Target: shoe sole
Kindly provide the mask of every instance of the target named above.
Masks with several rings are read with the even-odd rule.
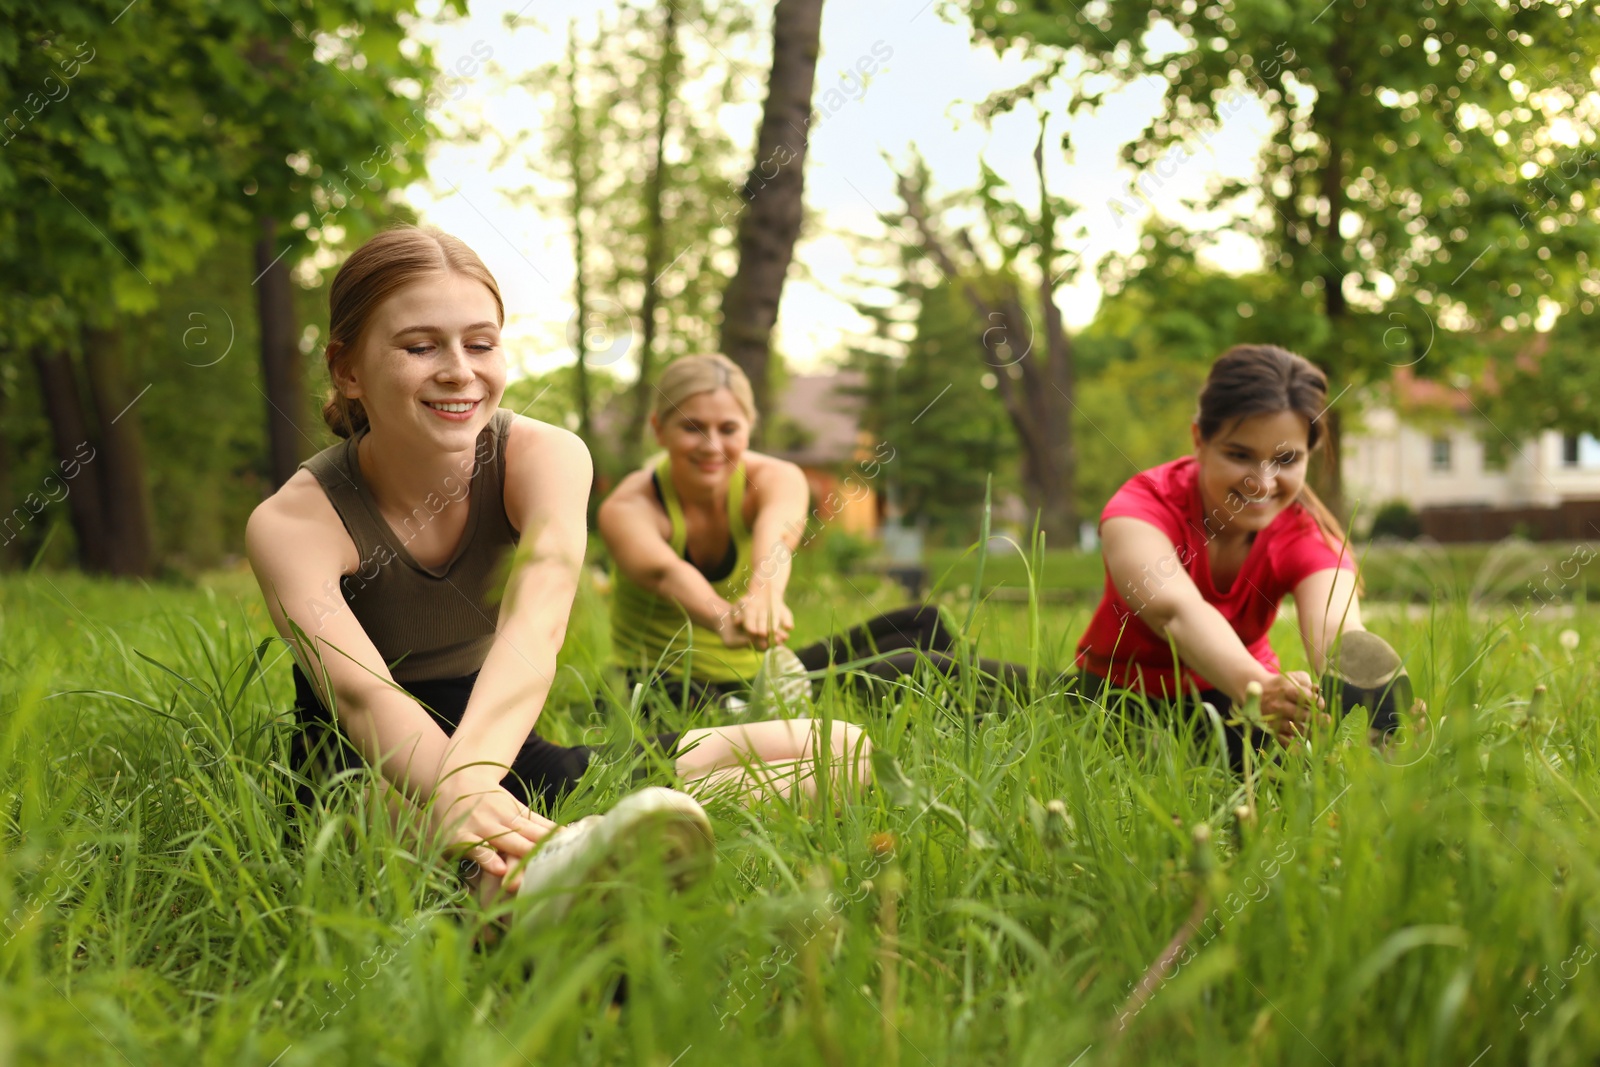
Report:
[[[1399,713],[1411,707],[1413,696],[1411,682],[1398,653],[1382,638],[1369,632],[1357,630],[1342,634],[1334,663],[1324,689],[1336,690],[1341,711],[1347,713],[1357,706],[1367,707],[1371,727],[1385,735],[1399,727]]]
[[[593,887],[592,895],[604,903],[611,899],[619,874],[647,853],[655,855],[672,891],[681,892],[701,882],[714,867],[716,858],[714,837],[708,817],[698,803],[686,795],[663,787],[648,787],[623,799],[605,816],[593,849],[597,853],[587,865],[573,867],[556,886],[541,887],[539,900],[530,910],[527,920],[537,924],[561,922],[580,891]]]
[[[659,787],[649,787],[624,799],[608,814],[606,828],[608,850],[590,870],[589,881],[600,880],[626,867],[647,851],[655,853],[673,889],[679,892],[700,882],[714,865],[716,856],[714,837],[709,819],[700,805],[681,793]]]

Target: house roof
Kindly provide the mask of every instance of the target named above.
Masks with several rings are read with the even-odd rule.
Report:
[[[1392,378],[1392,394],[1397,408],[1402,411],[1419,409],[1446,410],[1465,415],[1474,411],[1474,405],[1469,392],[1454,385],[1438,380],[1417,377],[1408,366],[1397,369]]]
[[[855,391],[865,386],[865,374],[855,370],[840,370],[826,374],[793,376],[777,403],[777,416],[800,430],[806,443],[775,454],[803,466],[827,466],[854,462],[860,447],[861,420],[864,398]]]

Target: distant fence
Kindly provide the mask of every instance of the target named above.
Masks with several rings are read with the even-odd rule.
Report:
[[[1585,541],[1600,538],[1600,499],[1565,501],[1556,507],[1499,508],[1474,506],[1424,508],[1419,514],[1423,534],[1443,543],[1494,542],[1517,535],[1535,541]]]

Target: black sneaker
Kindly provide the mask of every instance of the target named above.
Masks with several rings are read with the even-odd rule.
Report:
[[[1337,708],[1342,717],[1359,705],[1368,709],[1370,727],[1385,738],[1400,725],[1399,713],[1410,710],[1413,702],[1412,685],[1399,655],[1384,639],[1367,631],[1355,630],[1342,633],[1331,665],[1321,684],[1330,708]]]

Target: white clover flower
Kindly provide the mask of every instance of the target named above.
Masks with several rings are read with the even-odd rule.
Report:
[[[1558,636],[1558,640],[1561,646],[1569,652],[1575,651],[1578,647],[1580,643],[1580,636],[1577,631],[1570,629],[1564,629]]]

